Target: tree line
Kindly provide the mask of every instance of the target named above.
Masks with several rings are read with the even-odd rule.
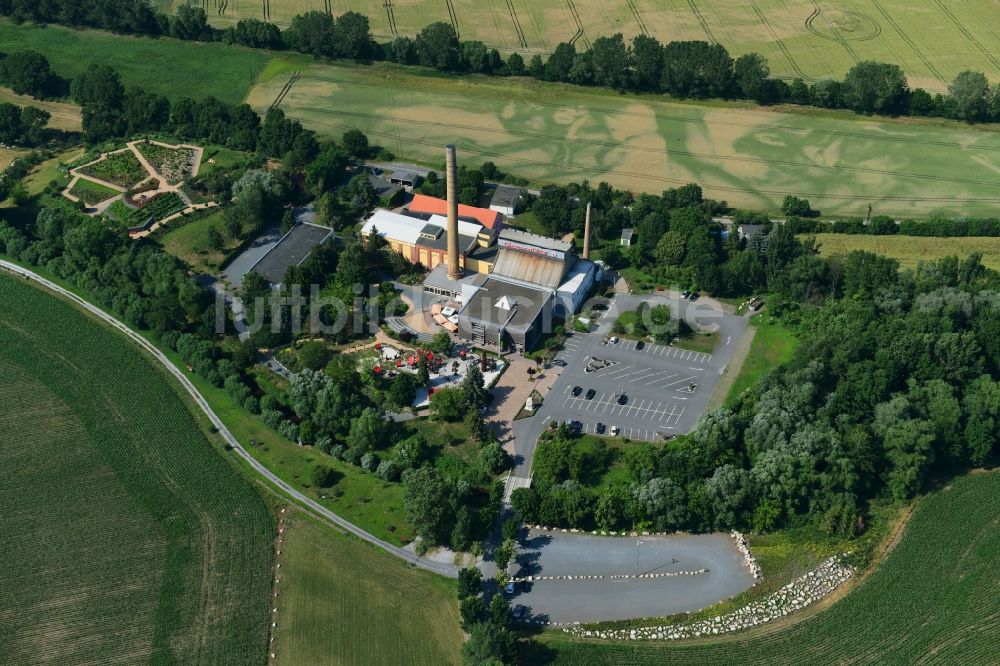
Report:
[[[506,58],[477,39],[461,41],[451,23],[435,22],[425,27],[415,38],[400,35],[381,45],[372,38],[368,17],[353,10],[335,17],[319,10],[296,15],[284,32],[271,22],[245,18],[223,31],[209,26],[204,8],[182,5],[171,17],[154,11],[146,0],[55,0],[43,4],[26,0],[0,0],[0,13],[20,22],[26,20],[190,40],[216,40],[255,48],[290,49],[320,57],[365,61],[386,60],[403,64],[417,64],[448,72],[468,72],[501,76],[529,76],[541,80],[696,98],[750,99],[762,104],[790,103],[874,114],[946,117],[971,122],[1000,122],[1000,83],[992,86],[983,73],[965,69],[949,84],[947,94],[931,94],[922,88],[911,89],[900,66],[868,60],[854,65],[842,80],[825,79],[809,84],[800,78],[789,82],[771,77],[767,58],[751,52],[733,59],[724,46],[703,41],[672,41],[664,44],[649,35],[637,35],[627,44],[621,34],[597,37],[588,50],[578,51],[574,42],[561,42],[546,60],[536,53],[527,63],[518,52]]]

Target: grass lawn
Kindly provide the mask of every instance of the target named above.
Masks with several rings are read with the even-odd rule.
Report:
[[[1000,601],[995,592],[1000,583],[997,555],[1000,550],[1000,472],[973,473],[956,479],[919,502],[897,545],[864,583],[857,586],[834,605],[807,613],[805,620],[788,626],[771,626],[727,637],[673,643],[655,642],[620,643],[571,641],[556,632],[543,637],[549,664],[664,664],[673,663],[770,665],[775,664],[815,665],[836,663],[909,664],[925,661],[946,664],[974,664],[995,662],[996,645],[982,637],[995,634]],[[765,553],[766,543],[753,549]]]
[[[0,148],[0,170],[6,169],[12,163],[15,158],[28,154],[30,151],[25,149],[17,148]]]
[[[814,207],[828,214],[863,214],[870,202],[878,213],[920,217],[935,212],[971,215],[992,213],[1000,200],[993,172],[1000,171],[1000,133],[989,128],[937,121],[877,119],[842,113],[757,108],[744,103],[696,103],[516,78],[448,77],[382,63],[364,67],[319,63],[304,67],[280,107],[320,134],[338,136],[351,127],[359,129],[400,157],[437,165],[443,160],[441,145],[455,143],[466,166],[492,160],[504,169],[537,182],[606,181],[620,188],[657,193],[692,181],[701,185],[708,196],[745,208],[775,211],[786,194],[808,198]],[[261,112],[271,105],[290,78],[281,74],[253,88],[247,100]],[[976,170],[966,168],[972,160],[980,165]]]
[[[8,585],[7,601],[0,610],[0,626],[4,627],[5,660],[14,663],[107,663],[122,659],[152,663],[260,663],[268,642],[268,600],[272,580],[275,528],[271,508],[258,491],[224,460],[216,441],[206,438],[199,419],[169,377],[124,337],[81,313],[72,305],[17,278],[0,275],[0,373],[5,378],[0,390],[0,459],[8,478],[0,490],[6,524],[0,539]]]
[[[798,345],[798,340],[790,330],[780,324],[769,315],[765,313],[752,317],[751,321],[756,327],[756,332],[747,357],[726,398],[727,403],[732,401],[750,387],[757,383],[765,372],[790,360]]]
[[[862,250],[886,256],[898,260],[902,268],[915,268],[919,261],[932,261],[948,256],[957,256],[962,259],[973,253],[981,253],[983,265],[994,270],[1000,270],[1000,238],[986,237],[968,237],[942,238],[890,235],[816,234],[816,238],[819,244],[821,256],[845,255],[854,250]]]
[[[59,75],[70,78],[78,75],[92,63],[111,65],[119,72],[126,87],[136,85],[174,100],[184,97],[200,99],[211,95],[227,103],[241,102],[255,79],[273,56],[267,51],[224,45],[220,43],[199,43],[166,39],[150,39],[90,30],[75,30],[58,26],[16,25],[6,20],[0,20],[0,41],[4,52],[32,49],[43,53]]]
[[[207,215],[172,228],[159,238],[164,250],[180,259],[197,271],[211,273],[218,270],[230,251],[238,246],[240,242],[229,239],[224,224],[224,215],[220,209]],[[225,241],[225,245],[222,251],[211,249],[209,242],[209,231],[214,228],[221,233]]]
[[[199,170],[199,175],[210,173],[215,170],[229,168],[241,162],[252,154],[233,150],[224,147],[208,145],[204,147],[201,164]]]
[[[84,154],[84,148],[72,148],[36,166],[24,181],[30,194],[35,195],[40,193],[54,180],[61,190],[67,186],[71,179],[67,170],[63,168],[62,164],[71,162]]]
[[[69,193],[79,198],[88,205],[94,205],[120,194],[121,192],[92,181],[80,177]]]
[[[370,545],[345,535],[301,512],[295,511],[287,522],[282,548],[277,623],[272,651],[276,656],[275,664],[297,666],[301,664],[354,665],[408,664],[433,666],[460,663],[459,651],[462,640],[454,581],[416,569]]]
[[[630,292],[634,294],[650,293],[654,290],[658,283],[652,275],[632,266],[629,266],[619,269],[618,273],[624,279],[628,285]]]
[[[686,335],[680,336],[671,342],[671,346],[687,350],[708,354],[712,354],[718,343],[719,337],[718,331],[710,332],[699,332],[695,331]]]

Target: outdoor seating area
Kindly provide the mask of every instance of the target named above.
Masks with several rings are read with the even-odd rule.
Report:
[[[436,303],[431,306],[431,314],[434,321],[440,326],[451,333],[457,333],[458,329],[458,316],[455,308],[448,306],[444,306],[440,303]]]

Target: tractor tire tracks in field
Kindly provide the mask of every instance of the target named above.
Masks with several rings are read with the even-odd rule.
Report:
[[[294,71],[291,75],[269,107],[269,110],[280,106],[291,89],[295,82],[299,80],[301,76],[299,71]]]
[[[861,62],[857,54],[846,39],[842,36],[839,28],[831,22],[827,21],[827,25],[833,33],[833,36],[824,34],[813,25],[816,20],[822,16],[822,11],[820,6],[813,0],[814,10],[805,21],[806,28],[815,35],[823,39],[834,42],[842,46],[855,63]]]
[[[525,37],[524,32],[519,20],[512,0],[506,0],[506,2],[515,31],[519,46],[523,48],[528,47],[528,43]]]
[[[982,45],[957,18],[948,6],[940,0],[935,0],[935,3],[955,27],[981,54],[985,56],[996,69],[1000,71],[1000,62],[989,50],[985,49]]]
[[[656,175],[649,172],[637,172],[600,166],[582,167],[572,164],[569,159],[559,162],[547,161],[515,156],[508,153],[493,152],[466,145],[460,145],[460,150],[492,160],[502,160],[545,168],[550,173],[556,168],[564,172],[574,172],[590,178],[596,174],[611,174],[636,179],[642,179],[675,185],[688,185],[691,178],[674,178]],[[756,187],[741,187],[703,182],[705,189],[744,194],[765,194],[781,197],[789,195],[830,199],[841,201],[870,202],[874,195],[853,195],[817,192],[791,192],[787,189],[775,190]],[[1000,197],[994,198],[945,196],[937,197],[885,196],[876,196],[880,201],[910,203],[914,202],[935,203],[980,203],[993,205],[1000,204]],[[344,130],[357,129],[371,136],[378,136],[395,139],[396,134],[373,130],[358,124],[339,123],[312,119],[306,122],[316,125]],[[441,147],[441,141],[433,141],[416,137],[403,137],[407,142],[437,149]]]
[[[898,25],[891,15],[882,7],[878,0],[871,0],[873,5],[892,27],[895,32],[920,60],[924,65],[943,85],[947,87],[948,82],[927,58],[902,28]]]
[[[707,37],[709,42],[716,45],[718,43],[707,22],[697,5],[695,0],[687,0],[689,6],[701,26]]]
[[[461,35],[456,11],[452,0],[445,0],[450,19],[456,35],[460,40]]]
[[[938,174],[928,174],[844,165],[825,165],[789,160],[773,159],[734,155],[723,155],[625,144],[619,141],[610,141],[577,137],[570,138],[525,130],[518,130],[425,120],[401,119],[406,125],[451,128],[484,133],[507,135],[529,139],[540,139],[545,141],[570,142],[575,145],[589,145],[601,148],[622,149],[661,156],[667,159],[671,156],[681,156],[704,160],[715,160],[727,162],[735,162],[801,169],[809,169],[928,180],[978,186],[997,186],[996,180],[983,180]],[[373,113],[326,110],[318,108],[292,105],[286,109],[372,120],[384,118],[383,114]],[[396,133],[397,148],[401,151],[403,146],[399,136],[399,120],[394,101],[389,102]]]
[[[630,10],[637,23],[639,29],[643,35],[649,35],[649,32],[646,26],[639,9],[635,3],[635,0],[626,0]]]
[[[394,13],[394,8],[391,0],[385,0],[383,5],[386,11],[389,29],[392,35],[395,36],[399,34],[396,24]],[[330,6],[330,0],[326,0],[328,8]]]
[[[585,33],[582,21],[573,0],[566,0],[566,3],[572,18],[576,25],[577,29],[574,35],[568,42],[575,45],[577,41],[581,41],[585,48],[589,51],[591,44]]]
[[[770,34],[775,44],[785,57],[796,74],[804,81],[815,81],[816,79],[807,75],[803,72],[787,47],[770,24],[766,16],[760,9],[754,0],[747,0],[749,5],[760,21]]]
[[[90,314],[96,316],[127,337],[166,369],[195,402],[233,451],[243,459],[257,474],[294,501],[334,525],[412,565],[438,574],[453,578],[457,577],[458,567],[422,559],[410,552],[387,542],[362,529],[306,496],[278,477],[249,453],[235,437],[184,373],[152,343],[116,318],[74,293],[58,285],[30,270],[8,261],[0,260],[0,269],[25,278],[71,301]]]

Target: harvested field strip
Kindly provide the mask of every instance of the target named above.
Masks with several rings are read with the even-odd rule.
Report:
[[[82,127],[81,111],[79,107],[69,103],[39,100],[29,96],[18,95],[8,88],[0,87],[0,101],[21,106],[31,106],[48,111],[51,117],[48,126],[54,129],[75,132],[81,131]]]
[[[897,546],[862,585],[832,606],[792,626],[772,627],[724,639],[711,639],[675,644],[574,642],[555,632],[546,635],[547,663],[576,665],[693,663],[709,665],[746,664],[750,666],[780,664],[815,665],[836,663],[893,664],[936,663],[949,664],[975,664],[996,663],[995,645],[982,637],[995,635],[1000,628],[1000,600],[995,593],[1000,583],[997,555],[1000,551],[1000,472],[973,473],[955,480],[925,499],[917,506]]]
[[[9,478],[0,490],[7,522],[0,540],[8,577],[7,598],[0,612],[0,626],[4,627],[5,659],[13,663],[110,663],[118,661],[166,663],[263,664],[268,635],[268,600],[272,575],[274,524],[270,509],[256,490],[233,470],[207,440],[187,406],[165,375],[120,335],[92,321],[70,305],[19,280],[0,275],[0,363],[5,381],[0,390],[0,412],[23,420],[16,429],[0,428],[0,458]],[[20,413],[28,395],[33,408],[47,407],[44,418]]]

